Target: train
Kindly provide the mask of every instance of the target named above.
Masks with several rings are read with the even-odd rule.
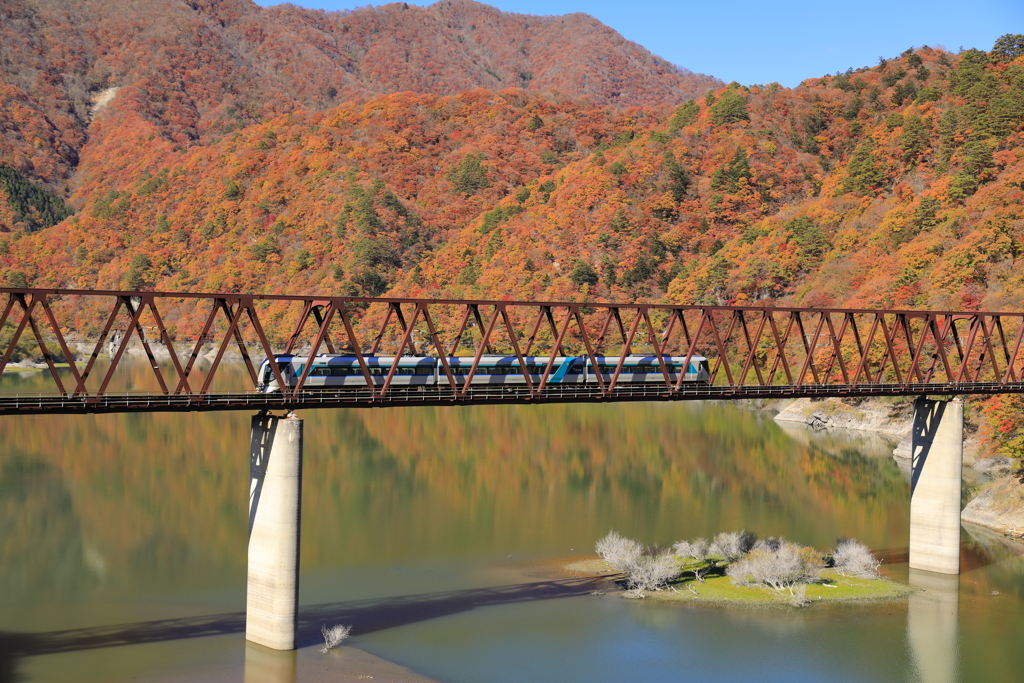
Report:
[[[351,355],[323,354],[314,357],[303,390],[367,387],[367,381],[357,358]],[[597,384],[598,373],[605,383],[611,381],[621,357],[555,356],[546,384]],[[420,387],[450,385],[440,358],[427,356],[400,356],[390,387]],[[525,385],[526,381],[517,356],[483,354],[470,382],[471,386],[496,386]],[[617,381],[618,385],[666,381],[658,357],[651,355],[628,355],[625,359]],[[280,355],[274,358],[284,382],[291,388],[296,386],[305,369],[308,356]],[[369,355],[363,357],[373,386],[382,386],[396,361],[394,356]],[[693,355],[683,376],[683,382],[708,383],[710,379],[707,357]],[[464,386],[473,364],[474,357],[450,357],[446,359],[452,375],[458,385]],[[267,359],[259,367],[257,390],[262,393],[273,393],[281,390]],[[523,359],[532,384],[539,384],[551,358],[547,356],[530,356]],[[663,356],[670,382],[677,382],[679,372],[688,361],[685,357]]]

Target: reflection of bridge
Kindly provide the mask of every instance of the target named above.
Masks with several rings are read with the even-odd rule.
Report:
[[[892,311],[551,302],[469,301],[26,289],[0,289],[5,301],[0,323],[0,375],[9,370],[11,358],[28,347],[44,362],[54,385],[51,393],[28,396],[0,395],[0,413],[141,412],[316,407],[359,407],[400,405],[763,398],[1024,392],[1024,314],[964,312]],[[311,359],[321,352],[342,352],[357,358],[365,388],[326,392],[306,387],[311,361],[290,391],[276,397],[252,393],[263,357],[300,351]],[[371,377],[367,356],[422,354],[440,359],[438,385],[409,388],[394,381],[395,367],[384,377]],[[610,377],[596,373],[586,385],[557,383],[554,356],[577,356],[597,365],[597,356],[618,358]],[[112,391],[111,383],[130,348],[145,353],[152,369],[152,390]],[[473,382],[484,354],[515,356],[524,375],[518,384],[488,385]],[[697,355],[709,358],[710,383],[697,385],[672,374],[666,357],[689,359]],[[252,386],[217,389],[218,370],[228,353],[236,353],[246,367]],[[621,377],[626,357],[639,352],[654,359],[654,380],[638,384]],[[57,363],[73,356],[68,329],[91,336],[84,365]],[[455,355],[474,357],[467,376],[454,374],[446,359]],[[530,377],[523,358],[533,355],[549,358],[544,373]],[[96,360],[109,354],[111,365],[98,374]],[[196,363],[205,353],[213,358],[200,374]]]
[[[289,413],[282,418],[267,414],[271,408],[348,407],[789,397],[917,395],[913,436],[910,567],[949,574],[958,574],[963,410],[961,401],[928,401],[923,396],[1024,392],[1024,314],[963,312],[889,311],[555,302],[471,301],[22,289],[0,289],[4,299],[0,325],[0,377],[16,354],[36,354],[48,368],[53,391],[29,396],[0,393],[0,415],[259,409],[252,421],[247,638],[276,649],[293,649],[296,643],[303,421]],[[308,389],[305,383],[320,351],[354,356],[365,384],[358,388]],[[438,359],[437,384],[413,387],[394,381],[398,364],[391,364],[385,376],[371,374],[367,357],[422,355]],[[293,387],[276,394],[255,394],[258,362],[283,353],[307,356]],[[129,348],[146,354],[152,387],[125,392],[112,388]],[[475,381],[485,353],[514,357],[521,374],[516,383]],[[587,359],[592,367],[610,366],[582,383],[561,383],[554,364],[557,356]],[[218,370],[228,353],[238,353],[252,385],[226,388],[218,384]],[[687,368],[698,355],[708,359],[709,382],[691,382],[668,366]],[[626,359],[638,353],[647,356],[648,382],[622,377]],[[83,345],[67,332],[90,336],[83,367],[68,362]],[[449,358],[473,357],[466,374],[453,373]],[[269,364],[279,387],[287,386],[276,363]],[[97,359],[109,354],[110,366],[98,373]]]

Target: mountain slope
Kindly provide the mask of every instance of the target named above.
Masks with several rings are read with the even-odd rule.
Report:
[[[622,107],[678,102],[722,84],[715,79],[687,72],[659,59],[588,16],[540,17],[507,14],[470,0],[445,0],[427,8],[396,4],[330,13],[285,5],[263,8],[248,0],[161,0],[97,2],[93,0],[10,0],[0,11],[0,162],[66,193],[78,182],[73,177],[85,145],[105,143],[93,128],[98,102],[109,99],[103,110],[108,116],[140,118],[154,125],[154,135],[184,146],[207,142],[239,128],[289,112],[320,110],[348,100],[401,91],[451,95],[476,88],[520,87],[537,92],[555,90]]]
[[[807,82],[798,89],[728,87],[675,109],[618,109],[513,90],[448,96],[401,94],[382,96],[320,112],[285,115],[188,149],[154,136],[152,122],[100,116],[95,123],[112,142],[103,156],[85,156],[76,216],[49,230],[6,240],[4,262],[38,284],[85,287],[101,282],[166,289],[291,291],[563,299],[571,297],[722,303],[781,303],[958,309],[1024,306],[1024,284],[1015,265],[1024,241],[1024,134],[1024,60],[995,61],[979,50],[958,56],[923,48],[877,68]]]

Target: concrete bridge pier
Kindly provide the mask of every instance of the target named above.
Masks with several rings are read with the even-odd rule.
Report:
[[[961,483],[963,451],[963,403],[959,397],[949,401],[931,400],[921,397],[916,400],[912,439],[912,465],[909,568],[945,574],[959,574],[960,543]]]
[[[297,609],[298,601],[303,421],[291,413],[281,418],[264,413],[253,416],[251,436],[249,527],[246,624],[246,640],[276,650],[293,650],[296,646]]]

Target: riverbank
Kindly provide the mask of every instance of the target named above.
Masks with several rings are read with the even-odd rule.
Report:
[[[797,399],[786,404],[773,406],[778,411],[773,419],[782,424],[803,424],[815,429],[837,429],[870,432],[891,439],[895,444],[893,455],[900,467],[909,473],[912,454],[911,433],[913,418],[913,398],[896,397],[871,399]],[[1024,540],[1024,487],[1010,472],[1012,464],[1009,458],[984,452],[977,424],[968,419],[965,423],[964,458],[964,480],[975,494],[961,512],[961,520],[999,532],[1009,537]]]

